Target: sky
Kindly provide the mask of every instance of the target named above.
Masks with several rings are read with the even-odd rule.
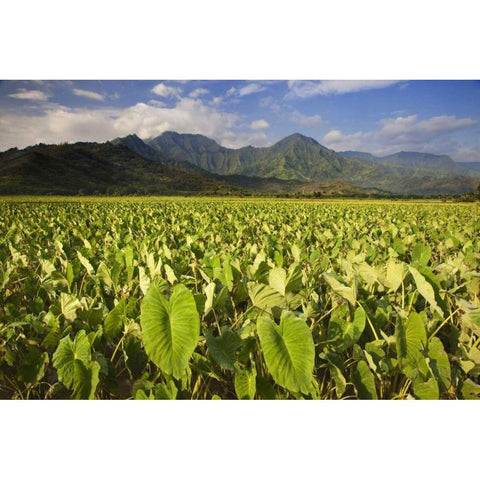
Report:
[[[381,156],[401,151],[415,151],[449,155],[456,161],[480,161],[480,81],[457,81],[325,80],[321,81],[215,80],[174,80],[42,81],[9,81],[0,81],[0,151],[13,147],[22,148],[32,144],[86,141],[104,141],[134,133],[144,139],[152,138],[166,131],[204,134],[226,147],[239,148],[247,145],[268,146],[295,132],[312,137],[323,145],[336,151],[353,150],[368,152]]]

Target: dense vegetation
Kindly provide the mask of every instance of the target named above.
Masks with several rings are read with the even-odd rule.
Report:
[[[36,145],[21,150],[14,148],[0,154],[0,195],[228,195],[280,195],[356,197],[386,197],[410,195],[461,195],[474,193],[479,181],[480,173],[459,166],[448,157],[414,153],[392,155],[388,162],[378,161],[367,158],[349,158],[350,152],[345,156],[324,147],[313,139],[296,133],[267,148],[246,147],[235,150],[223,147],[205,136],[166,132],[146,143],[134,134],[105,143],[82,143],[54,145]]]
[[[166,200],[145,198],[141,200],[6,201],[0,202],[0,398],[11,398],[274,399],[302,398],[321,399],[354,398],[369,399],[467,399],[480,397],[480,212],[478,204],[442,204],[351,202],[340,203],[261,200]]]
[[[82,195],[91,194],[127,195],[131,194],[142,195],[165,195],[201,193],[206,194],[225,194],[231,192],[241,192],[237,188],[224,182],[193,172],[185,172],[164,163],[152,161],[143,157],[124,146],[108,142],[104,143],[86,143],[51,145],[38,145],[21,150],[11,149],[0,154],[0,194],[17,195]]]
[[[478,182],[478,172],[462,167],[447,156],[441,156],[412,152],[402,152],[374,161],[375,157],[357,152],[345,152],[345,155],[322,146],[316,140],[297,133],[284,138],[270,147],[260,148],[249,146],[238,149],[225,148],[209,138],[201,135],[183,134],[172,132],[165,132],[154,139],[147,141],[149,145],[168,158],[187,161],[194,165],[215,174],[252,176],[290,181],[305,182],[304,188],[311,190],[309,184],[317,182],[346,182],[363,189],[375,189],[393,194],[418,194],[425,195],[470,193],[474,191]],[[133,148],[139,148],[136,144]]]

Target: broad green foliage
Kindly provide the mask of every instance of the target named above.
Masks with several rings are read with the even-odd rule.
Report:
[[[352,383],[354,384],[357,394],[357,398],[362,399],[378,399],[375,386],[375,381],[373,373],[370,370],[366,362],[362,360],[355,366],[352,372]]]
[[[230,327],[224,325],[220,337],[215,337],[208,331],[206,336],[208,351],[219,366],[226,369],[235,370],[236,356],[236,351],[241,347],[242,342],[237,333],[232,331]]]
[[[158,286],[152,285],[146,293],[142,306],[140,319],[143,335],[143,340],[148,357],[165,373],[178,379],[184,376],[190,358],[194,350],[198,340],[200,324],[199,317],[193,295],[185,286],[180,284],[175,287],[169,301],[164,298]]]
[[[123,297],[117,304],[106,316],[104,322],[104,331],[106,338],[110,340],[114,340],[121,332],[125,324],[126,320],[126,302]]]
[[[266,317],[259,317],[257,324],[258,332],[264,357],[269,371],[277,383],[294,392],[308,393],[311,385],[315,351],[312,336],[304,318],[299,318],[292,312],[283,311],[280,324],[276,324],[273,319]]]
[[[401,202],[312,202],[284,200],[237,199],[90,198],[28,202],[0,200],[0,398],[153,399],[476,399],[480,398],[480,211],[479,205]]]
[[[63,338],[53,356],[53,364],[57,371],[59,380],[68,388],[72,390],[74,398],[81,399],[90,399],[94,398],[95,391],[99,381],[98,377],[100,366],[96,361],[91,362],[91,353],[90,344],[84,330],[78,332],[73,341],[68,337]]]
[[[256,370],[247,370],[235,375],[234,381],[235,391],[238,399],[251,400],[255,398],[256,388]]]

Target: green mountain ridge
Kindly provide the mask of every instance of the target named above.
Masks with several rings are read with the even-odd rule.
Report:
[[[36,145],[22,150],[12,149],[0,154],[0,194],[7,195],[29,194],[40,195],[116,194],[120,195],[137,194],[166,195],[188,193],[241,193],[240,189],[224,182],[193,173],[185,172],[162,163],[149,160],[118,143],[108,142],[104,143],[84,143],[53,145]]]
[[[54,145],[36,145],[21,150],[14,148],[0,154],[0,194],[54,194],[65,195],[88,194],[150,194],[154,195],[185,194],[290,194],[295,193],[316,195],[412,195],[462,194],[476,191],[479,179],[472,176],[457,175],[444,168],[450,164],[450,157],[424,154],[423,160],[415,166],[397,165],[398,159],[413,152],[401,152],[385,163],[369,159],[370,154],[364,154],[362,158],[354,158],[359,152],[345,152],[355,156],[342,155],[321,145],[314,139],[297,133],[284,138],[270,147],[257,148],[252,146],[235,149],[223,147],[210,138],[201,135],[166,133],[145,142],[134,134],[103,143],[82,143]],[[432,168],[439,157],[442,169]],[[407,158],[404,162],[413,162]]]
[[[404,160],[403,164],[394,156],[384,163],[342,155],[321,145],[312,138],[296,133],[283,139],[271,146],[258,148],[250,146],[237,149],[223,147],[213,140],[202,135],[182,134],[174,132],[165,132],[157,137],[148,141],[149,145],[170,158],[186,160],[209,172],[221,175],[241,175],[309,183],[314,182],[347,182],[356,187],[367,189],[377,189],[397,194],[421,194],[466,193],[475,191],[478,181],[474,178],[475,174],[466,169],[455,169],[451,171],[444,165],[451,163],[443,155],[437,169],[433,167],[438,156],[425,154],[423,161],[415,165]],[[365,154],[374,159],[373,155]]]
[[[402,151],[382,157],[372,155],[371,153],[354,151],[337,152],[345,157],[361,159],[370,162],[387,166],[404,167],[416,169],[420,171],[435,171],[436,174],[447,175],[451,174],[463,176],[476,176],[472,170],[461,164],[456,162],[448,155],[438,155],[421,152],[408,152]]]

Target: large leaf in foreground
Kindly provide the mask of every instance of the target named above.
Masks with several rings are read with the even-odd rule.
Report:
[[[297,317],[294,313],[283,311],[279,326],[269,317],[259,317],[257,327],[263,354],[269,371],[276,383],[294,392],[308,393],[312,382],[312,373],[314,366],[314,345],[311,333],[304,319]]]
[[[171,375],[178,379],[183,376],[189,360],[197,344],[200,326],[200,322],[193,294],[183,284],[177,284],[174,289],[169,301],[163,297],[157,285],[152,285],[147,292],[142,303],[140,319],[143,335],[143,341],[147,355],[164,373]]]
[[[57,371],[59,381],[72,390],[75,378],[75,360],[79,360],[86,366],[90,365],[91,357],[90,344],[84,330],[80,330],[76,335],[73,341],[68,337],[63,338],[60,342],[53,356],[53,364]]]

